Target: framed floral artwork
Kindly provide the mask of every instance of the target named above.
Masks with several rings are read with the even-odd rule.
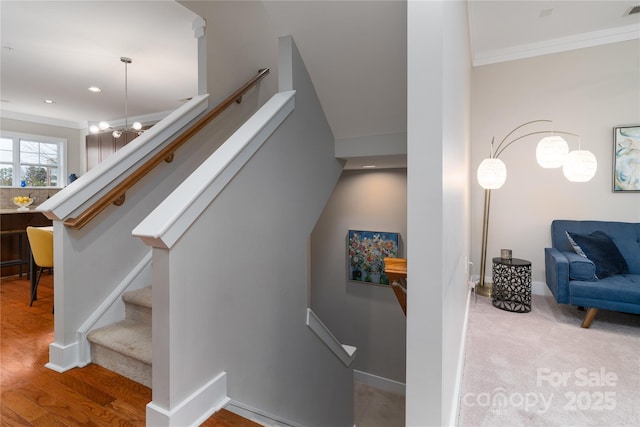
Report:
[[[614,147],[613,170],[613,192],[640,192],[640,125],[634,125],[632,126],[626,126],[614,127]]]
[[[348,245],[347,249],[348,257],[348,280],[383,285],[389,285],[389,280],[385,273],[384,257],[398,257],[398,244],[399,234],[390,232],[367,231],[355,230],[348,230]]]

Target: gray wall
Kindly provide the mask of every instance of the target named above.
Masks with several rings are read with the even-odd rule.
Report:
[[[404,257],[404,241],[406,237],[406,168],[370,171],[344,171],[311,236],[311,307],[340,341],[358,347],[358,354],[353,365],[354,369],[403,383],[405,382],[405,347],[406,319],[390,287],[354,282],[347,279],[346,241],[348,229],[396,232],[400,233],[400,257]]]

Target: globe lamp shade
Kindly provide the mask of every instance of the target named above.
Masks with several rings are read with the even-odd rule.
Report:
[[[539,165],[544,168],[558,168],[563,165],[569,152],[569,148],[567,143],[564,138],[554,135],[555,136],[544,137],[538,144],[536,150],[536,157]]]
[[[586,150],[576,150],[569,153],[563,167],[563,174],[569,181],[576,182],[586,182],[593,178],[597,169],[597,160],[594,154]]]
[[[482,161],[477,170],[477,178],[480,185],[486,189],[497,189],[501,187],[506,180],[507,172],[505,164],[500,159],[494,158],[489,158]]]

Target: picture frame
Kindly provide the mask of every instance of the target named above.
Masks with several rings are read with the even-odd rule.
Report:
[[[640,192],[640,125],[630,125],[628,126],[618,126],[613,128],[613,193]]]
[[[348,271],[348,280],[358,282],[363,282],[378,285],[389,285],[389,280],[387,276],[384,272],[384,257],[398,257],[399,233],[395,232],[367,231],[363,230],[349,230],[347,239]]]

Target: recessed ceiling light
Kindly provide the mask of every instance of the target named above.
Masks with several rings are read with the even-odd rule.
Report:
[[[365,169],[371,169],[376,168],[376,165],[362,165],[362,168]]]
[[[45,99],[44,102],[44,103],[49,104],[53,104],[56,102],[54,101],[49,99]]]
[[[95,86],[92,86],[88,88],[89,91],[95,93],[99,93],[103,91],[99,88],[100,87]]]

